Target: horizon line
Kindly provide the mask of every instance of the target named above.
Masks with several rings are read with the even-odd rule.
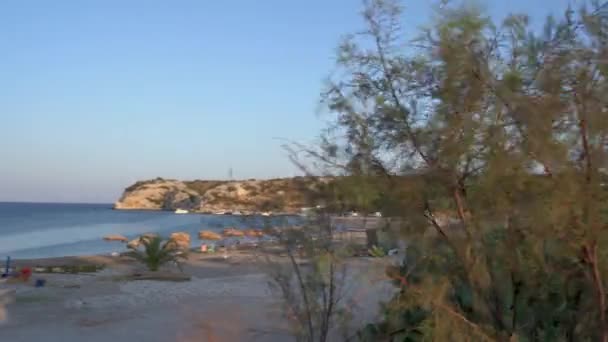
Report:
[[[112,205],[115,203],[111,202],[62,202],[40,201],[20,200],[18,201],[0,200],[0,204],[78,204],[83,205],[81,204],[88,205],[86,204],[95,205],[99,205],[103,204]]]

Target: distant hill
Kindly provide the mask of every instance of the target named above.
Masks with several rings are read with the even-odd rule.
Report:
[[[253,212],[268,211],[292,213],[298,212],[301,208],[315,205],[315,194],[325,184],[331,182],[331,178],[313,177],[295,177],[278,179],[262,180],[217,181],[206,180],[182,181],[158,178],[150,180],[139,181],[125,189],[120,199],[115,203],[114,208],[122,210],[135,209],[158,210],[174,210],[178,208],[201,212],[236,211],[246,211]]]

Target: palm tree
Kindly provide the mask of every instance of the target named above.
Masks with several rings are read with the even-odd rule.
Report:
[[[149,271],[158,271],[159,267],[169,262],[175,262],[180,270],[181,272],[181,266],[179,262],[180,259],[186,259],[186,254],[181,250],[170,240],[164,240],[158,236],[151,237],[140,237],[140,245],[144,246],[143,251],[133,247],[130,247],[131,251],[126,255],[130,256],[146,265]]]

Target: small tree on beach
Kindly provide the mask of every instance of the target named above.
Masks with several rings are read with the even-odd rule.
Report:
[[[279,294],[282,301],[283,311],[287,317],[291,333],[295,336],[298,341],[315,342],[322,342],[329,341],[332,336],[341,335],[338,329],[345,326],[350,314],[345,302],[345,292],[347,269],[344,260],[347,250],[333,241],[333,229],[327,216],[322,215],[298,228],[285,228],[273,231],[273,235],[279,243],[272,248],[278,247],[279,257],[276,249],[265,251],[266,260],[271,281],[271,287]]]
[[[171,240],[164,240],[158,236],[154,236],[150,237],[140,237],[140,243],[143,247],[143,251],[136,247],[128,247],[132,250],[126,254],[144,264],[151,271],[158,271],[161,266],[174,261],[181,270],[180,260],[187,259],[187,254],[182,250]]]

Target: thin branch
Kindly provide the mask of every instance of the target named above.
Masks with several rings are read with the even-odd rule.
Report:
[[[313,330],[311,307],[306,289],[306,286],[301,273],[300,267],[297,263],[293,254],[291,248],[287,247],[287,252],[298,281],[298,283],[302,292],[302,297],[304,302],[307,319],[307,327],[309,331],[309,338],[312,340],[314,336],[314,328]]]
[[[598,264],[597,246],[595,243],[590,246],[585,246],[583,249],[586,261],[588,262],[591,268],[591,274],[594,284],[595,289],[596,291],[600,314],[600,327],[602,335],[602,342],[608,342],[608,328],[606,320],[606,296],[602,278],[601,275]]]

